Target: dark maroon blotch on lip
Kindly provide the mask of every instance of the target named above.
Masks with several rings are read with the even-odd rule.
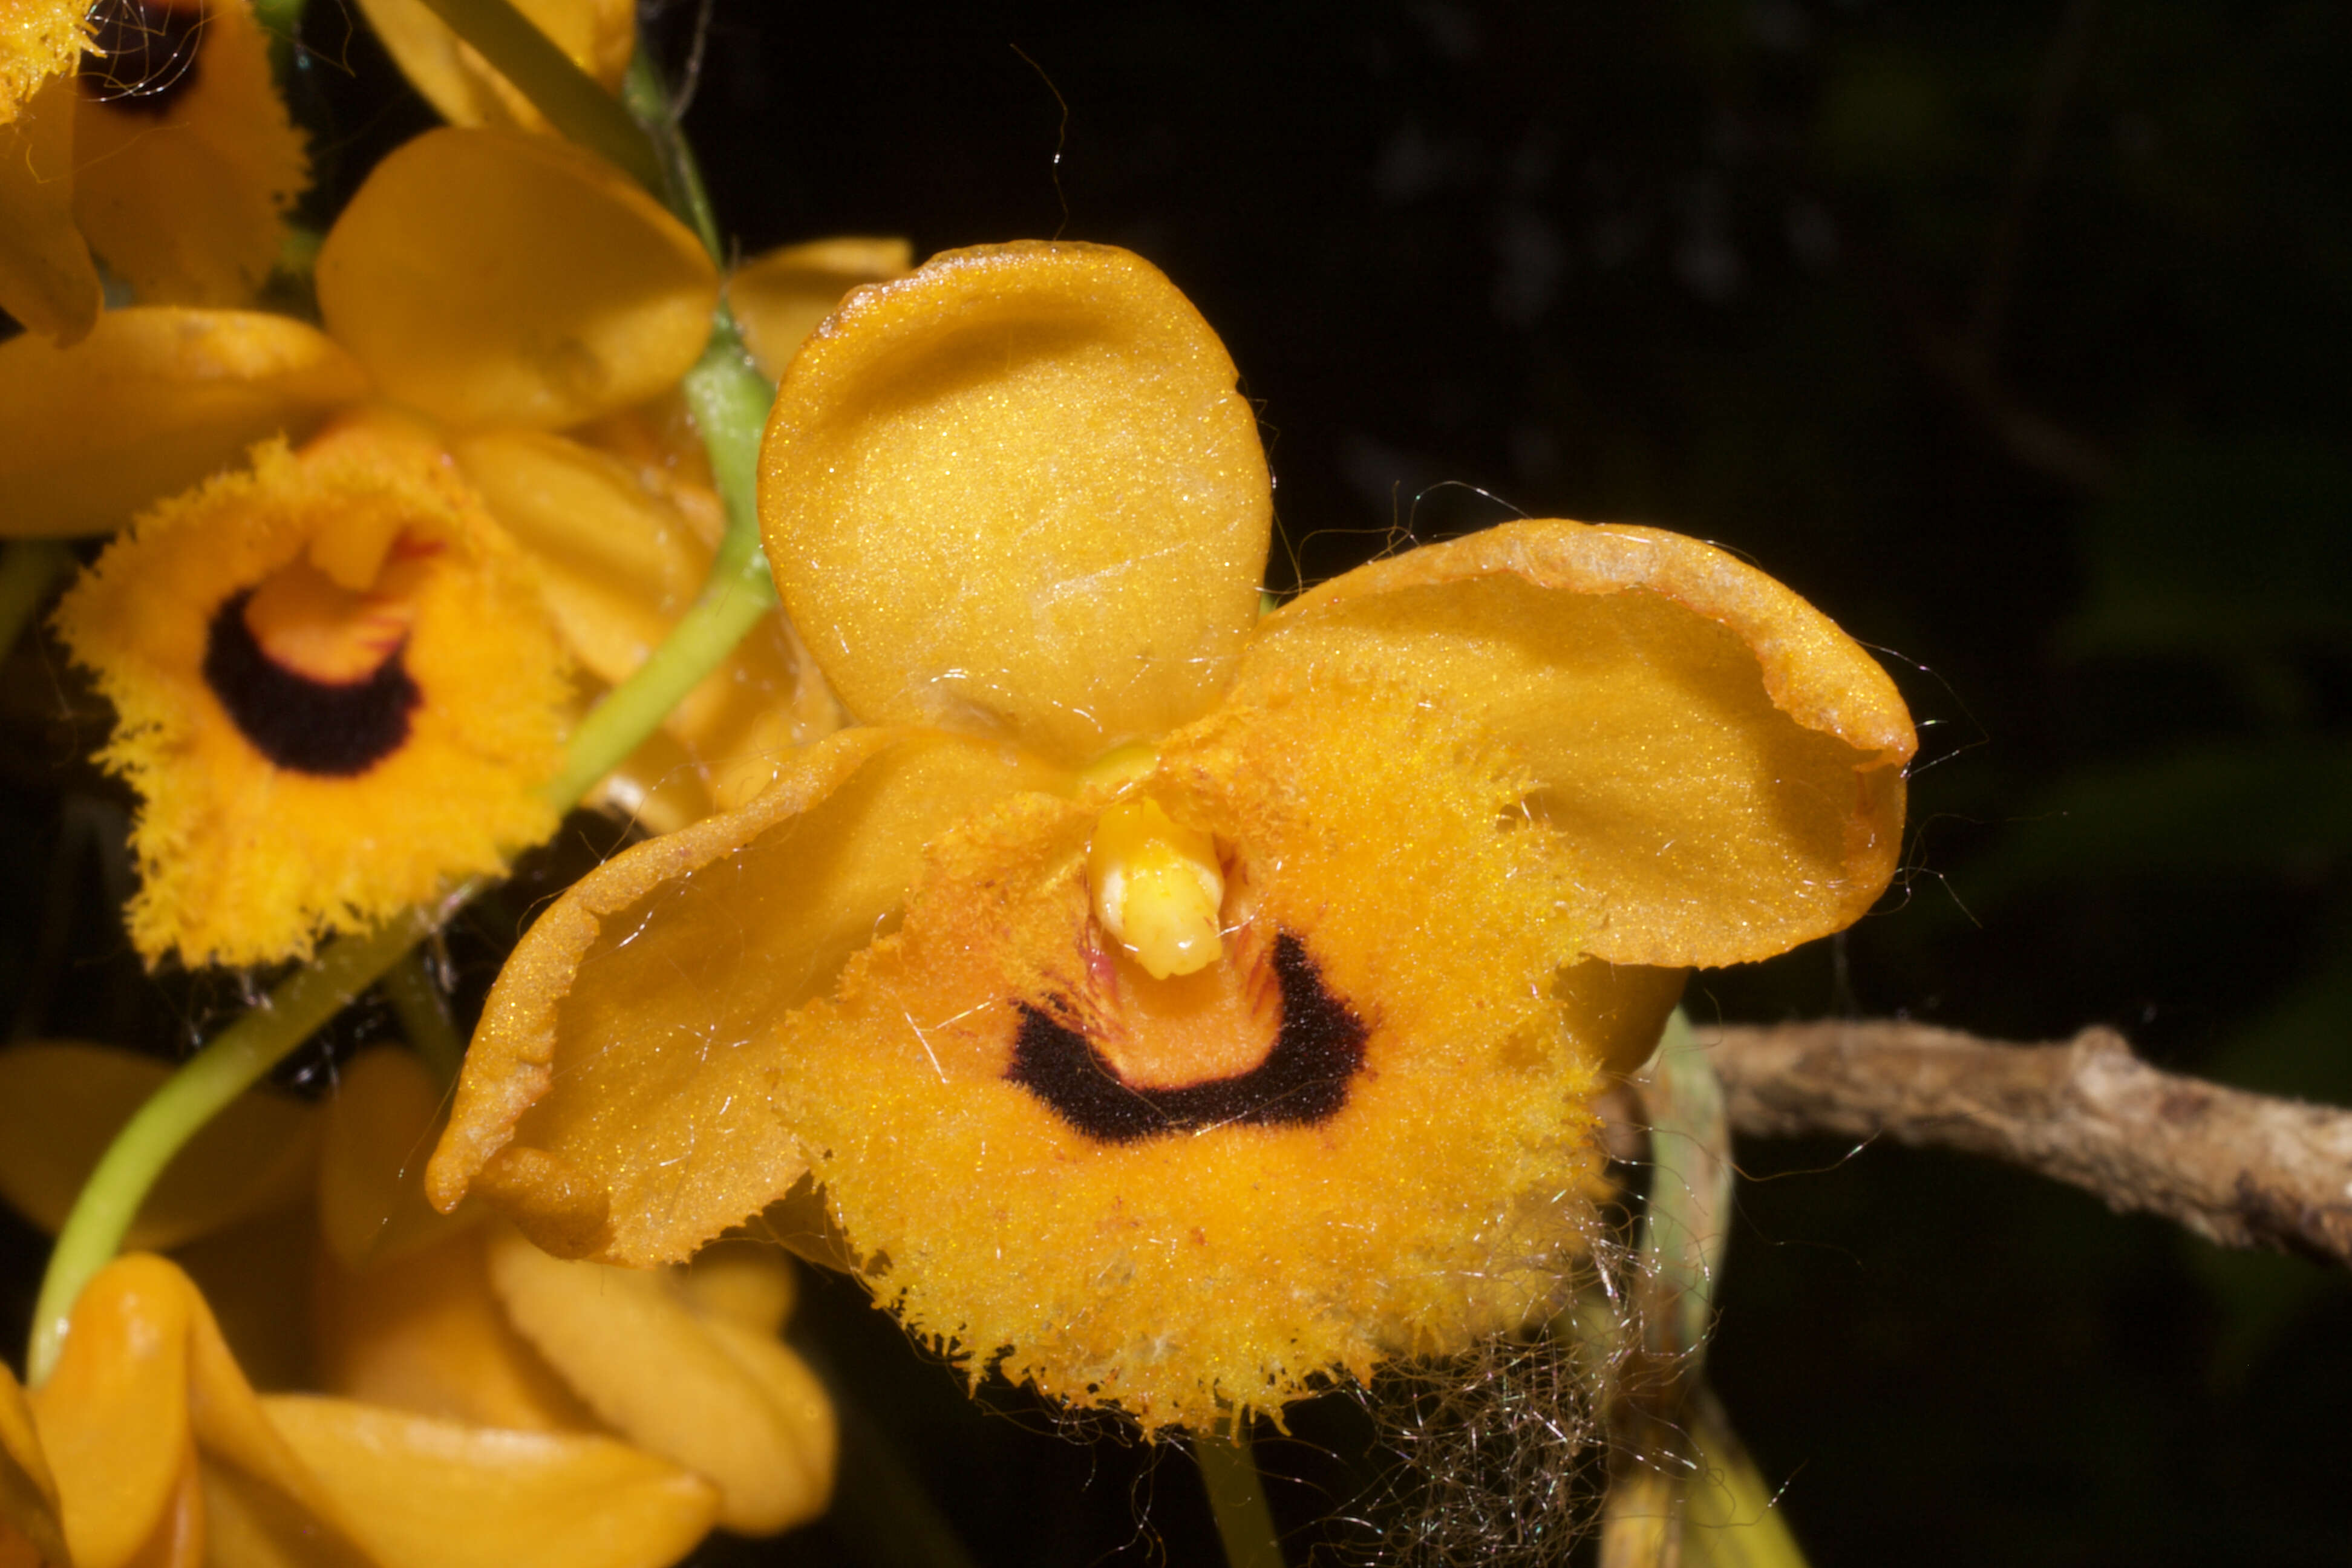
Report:
[[[1223,1124],[1310,1125],[1328,1120],[1345,1105],[1350,1081],[1363,1063],[1367,1028],[1326,986],[1300,939],[1282,931],[1274,943],[1273,961],[1281,995],[1281,1021],[1275,1044],[1261,1065],[1240,1075],[1166,1089],[1129,1086],[1082,1033],[1041,1007],[1019,1003],[1021,1022],[1007,1078],[1035,1094],[1079,1132],[1103,1142],[1119,1143]]]
[[[404,667],[404,645],[364,679],[341,683],[317,682],[273,661],[255,639],[245,615],[250,589],[227,598],[211,620],[202,672],[205,680],[245,738],[271,763],[289,771],[327,777],[356,777],[398,750],[408,739],[412,712],[421,700],[421,691]]]

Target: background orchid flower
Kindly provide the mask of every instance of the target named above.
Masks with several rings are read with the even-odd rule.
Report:
[[[371,397],[397,404],[450,436],[497,428],[561,429],[625,409],[671,387],[702,352],[719,282],[695,237],[635,184],[596,159],[559,142],[487,131],[436,130],[409,141],[378,165],[326,236],[317,265],[322,330],[272,313],[140,307],[107,312],[89,340],[68,350],[28,337],[0,343],[0,482],[6,485],[5,529],[15,535],[95,533],[121,527],[135,510],[240,461],[250,444],[277,434],[299,442],[339,409]]]
[[[302,1194],[257,1295],[279,1306],[311,1300],[316,1321],[245,1324],[282,1342],[235,1344],[239,1321],[215,1312],[188,1272],[152,1256],[120,1262],[83,1296],[60,1367],[36,1395],[34,1459],[55,1468],[78,1562],[108,1562],[194,1520],[220,1561],[245,1562],[249,1532],[300,1528],[338,1537],[375,1563],[512,1560],[658,1564],[678,1557],[714,1523],[749,1534],[785,1530],[824,1510],[836,1448],[830,1405],[810,1372],[775,1338],[793,1305],[792,1276],[772,1248],[723,1248],[692,1270],[664,1274],[558,1263],[476,1215],[444,1219],[422,1204],[415,1161],[438,1118],[442,1095],[410,1052],[378,1048],[346,1063],[331,1102],[315,1108],[265,1091],[247,1096],[227,1120],[303,1122]],[[65,1075],[115,1088],[113,1113],[126,1112],[162,1066],[100,1047],[52,1044],[0,1050],[1,1184],[39,1192],[77,1180],[75,1139],[51,1131],[45,1104],[17,1091],[50,1089]],[[228,1195],[278,1183],[284,1152],[247,1136],[191,1152],[149,1205],[149,1220],[233,1219]],[[313,1392],[256,1398],[237,1363],[257,1359]]]
[[[126,0],[97,10],[95,33],[88,30],[84,3],[26,5],[13,15],[4,48],[12,62],[0,90],[0,305],[37,333],[65,343],[79,340],[97,321],[101,291],[92,251],[142,304],[233,305],[250,303],[278,260],[287,236],[286,215],[309,182],[307,153],[271,79],[268,46],[248,0]]]
[[[131,833],[141,887],[125,912],[133,945],[152,963],[170,953],[189,966],[251,964],[307,954],[322,934],[366,929],[436,895],[455,878],[498,873],[510,855],[551,833],[557,815],[541,788],[558,768],[569,696],[563,660],[524,560],[423,431],[382,415],[346,421],[294,455],[279,443],[257,447],[252,471],[222,475],[145,514],[68,594],[56,616],[59,632],[116,710],[116,730],[101,762],[129,780],[142,802]]]
[[[0,400],[26,405],[0,463],[23,474],[13,521],[30,532],[108,524],[148,490],[220,461],[220,445],[370,394],[424,411],[430,426],[380,412],[354,417],[297,457],[262,447],[250,473],[222,475],[149,512],[68,597],[58,623],[121,716],[109,763],[131,778],[146,803],[134,835],[143,886],[131,914],[134,942],[148,958],[245,964],[307,952],[320,934],[368,927],[547,836],[555,816],[542,792],[576,702],[545,605],[561,597],[562,568],[516,547],[443,445],[611,416],[671,385],[700,353],[718,280],[698,241],[622,177],[562,144],[504,133],[447,131],[415,139],[381,164],[327,238],[318,273],[329,335],[270,315],[169,310],[114,311],[89,341],[67,351],[20,339],[0,352]],[[646,509],[606,506],[590,518],[638,523],[605,547],[643,543]],[[727,738],[757,748],[793,742],[790,730]],[[503,487],[509,514],[529,521],[536,503]],[[790,677],[789,639],[761,650]]]
[[[1222,1421],[1396,1355],[1445,1351],[1554,1307],[1591,1218],[1593,1091],[1648,1048],[1688,966],[1758,959],[1857,919],[1893,872],[1913,731],[1894,686],[1864,652],[1786,588],[1708,547],[1653,530],[1525,522],[1364,567],[1258,619],[1271,497],[1254,417],[1215,335],[1162,276],[1126,251],[1031,244],[948,254],[903,282],[861,290],[804,347],[781,385],[762,453],[761,518],[784,600],[858,727],[805,752],[751,805],[624,855],[579,882],[527,935],[495,987],[428,1184],[442,1206],[479,1189],[552,1252],[643,1264],[682,1257],[814,1176],[869,1287],[915,1331],[1072,1403],[1118,1405],[1150,1426]]]
[[[551,130],[537,107],[420,0],[360,0],[359,9],[408,80],[452,124],[547,133]],[[609,91],[617,91],[635,52],[636,18],[634,0],[517,0],[516,8],[590,78]]]

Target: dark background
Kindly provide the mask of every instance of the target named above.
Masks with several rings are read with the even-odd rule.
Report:
[[[2352,456],[2345,446],[2352,298],[2352,9],[2231,0],[2117,5],[1870,0],[1538,6],[1381,4],[879,10],[725,0],[665,7],[655,31],[673,77],[697,59],[688,121],[725,226],[746,250],[834,233],[903,234],[930,250],[1054,233],[1131,246],[1166,269],[1223,335],[1262,413],[1283,531],[1275,586],[1519,512],[1658,523],[1721,542],[1791,584],[1885,658],[1924,725],[1905,875],[1880,911],[1838,942],[1694,984],[1701,1019],[1903,1014],[2018,1040],[2116,1024],[2154,1061],[2258,1089],[2352,1100]],[[1815,1563],[2343,1562],[2352,1552],[2344,1413],[2352,1407],[2352,1299],[2343,1276],[2293,1258],[2229,1254],[2030,1177],[1893,1148],[1750,1144],[1711,1369],[1726,1402]],[[1057,1423],[1011,1390],[976,1410],[848,1287],[819,1284],[799,1331],[850,1402],[856,1436],[835,1521],[776,1545],[714,1542],[707,1562],[920,1561],[923,1497],[978,1562],[1214,1561],[1190,1461]],[[312,0],[309,100],[332,189],[424,119],[326,0]],[[1370,1538],[1320,1517],[1362,1511],[1368,1433],[1353,1405],[1327,1401],[1265,1454],[1294,1544]]]

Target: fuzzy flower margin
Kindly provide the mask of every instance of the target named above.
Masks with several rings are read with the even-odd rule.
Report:
[[[133,945],[152,961],[170,952],[190,966],[250,964],[307,954],[321,933],[366,929],[442,891],[451,878],[499,872],[509,855],[552,832],[556,815],[541,789],[558,763],[570,697],[565,663],[525,562],[426,437],[394,418],[352,420],[294,454],[281,440],[255,448],[251,468],[221,475],[146,513],[69,592],[56,615],[58,632],[117,711],[117,731],[100,760],[131,783],[143,802],[132,837],[142,883],[126,913]],[[371,664],[311,679],[257,642],[249,622],[278,583],[305,594],[331,646],[377,637],[359,656]]]
[[[1884,890],[1896,861],[1912,725],[1890,680],[1858,646],[1779,583],[1706,545],[1649,529],[1524,521],[1360,568],[1259,618],[1271,494],[1254,416],[1214,332],[1156,269],[1107,247],[1028,244],[948,254],[900,282],[859,290],[804,346],[782,384],[761,455],[765,542],[788,608],[857,726],[808,750],[749,806],[631,851],[581,881],[531,929],[495,987],[427,1185],[440,1206],[479,1191],[552,1252],[642,1264],[680,1258],[814,1181],[840,1247],[914,1331],[1076,1405],[1117,1405],[1150,1428],[1221,1424],[1399,1355],[1441,1353],[1553,1309],[1595,1216],[1594,1090],[1649,1048],[1689,966],[1757,960],[1850,923]],[[1195,973],[1154,979],[1105,927],[1088,848],[1137,802],[1156,809],[1218,892],[1218,956]]]

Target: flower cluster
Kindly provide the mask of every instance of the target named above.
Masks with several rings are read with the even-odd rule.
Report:
[[[247,0],[136,0],[92,32],[79,1],[19,6],[0,34],[0,302],[31,330],[0,344],[0,531],[17,541],[108,535],[51,621],[116,718],[100,762],[137,795],[128,939],[152,967],[298,965],[288,995],[505,868],[582,799],[633,816],[641,839],[541,910],[498,977],[453,1092],[406,1051],[358,1055],[322,1109],[247,1089],[313,1025],[252,1056],[133,1226],[53,1304],[62,1352],[0,1383],[0,1561],[499,1563],[662,1564],[717,1527],[773,1532],[824,1508],[836,1447],[829,1396],[780,1338],[793,1289],[781,1253],[744,1238],[797,1231],[963,1365],[1160,1430],[1227,1426],[1394,1358],[1441,1355],[1556,1314],[1607,1191],[1596,1100],[1651,1050],[1691,968],[1762,959],[1857,920],[1893,876],[1914,731],[1892,682],[1860,647],[1787,588],[1710,547],[1653,529],[1528,520],[1370,563],[1269,611],[1260,592],[1274,519],[1266,456],[1224,345],[1168,278],[1125,249],[1022,243],[913,259],[903,242],[841,238],[782,249],[722,276],[679,148],[669,200],[564,134],[562,99],[526,90],[420,0],[361,0],[390,54],[449,121],[384,156],[309,252],[283,225],[305,171]],[[197,1079],[90,1046],[0,1051],[0,1194],[77,1248],[76,1226],[151,1110]],[[626,0],[528,0],[568,85],[614,113],[635,40]],[[246,1332],[200,1242],[229,1225],[281,1226],[268,1298],[299,1330]],[[316,318],[256,306],[280,263]],[[766,419],[709,394],[731,376]]]

